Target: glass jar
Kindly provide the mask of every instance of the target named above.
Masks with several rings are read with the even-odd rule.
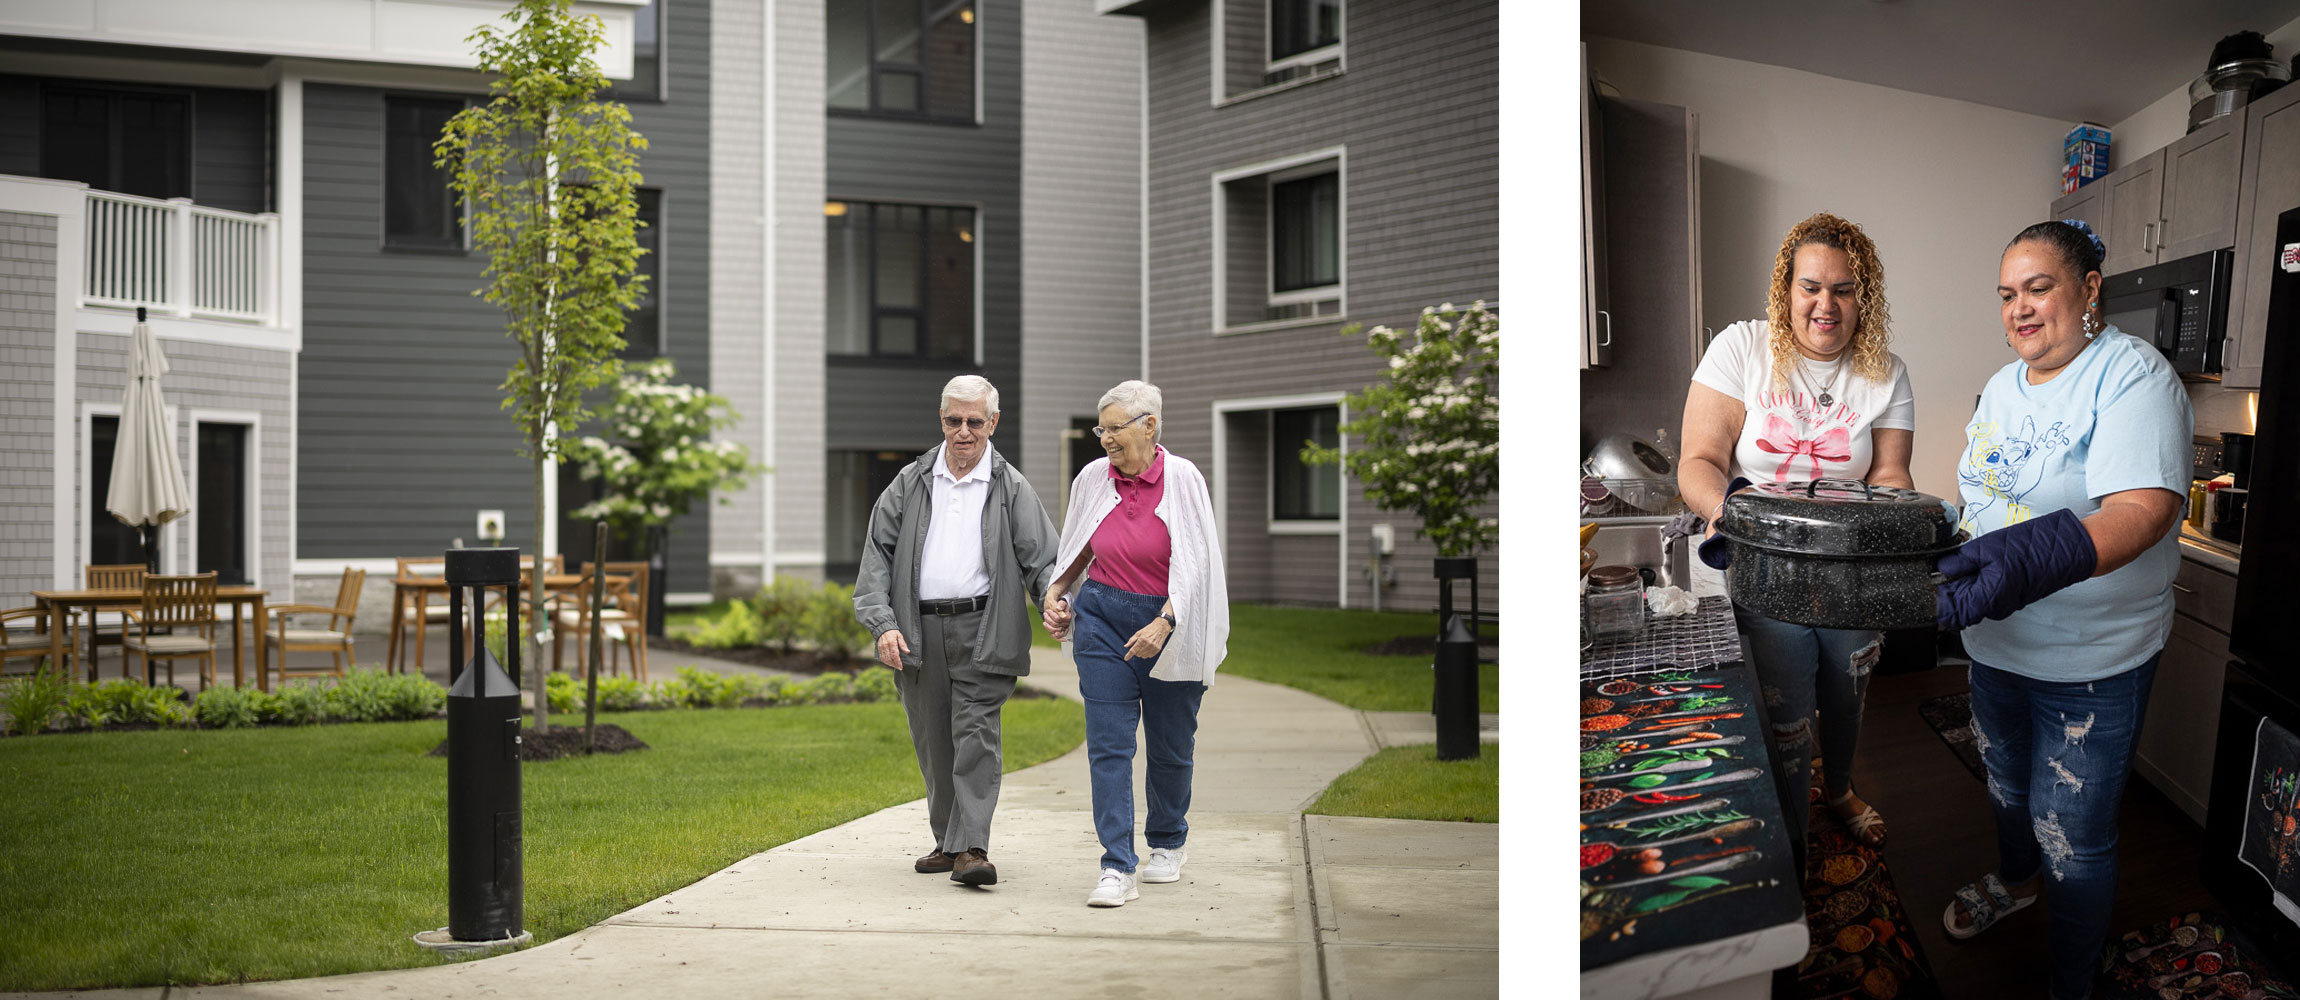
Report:
[[[1583,597],[1583,607],[1587,629],[1593,639],[1616,639],[1636,635],[1644,629],[1647,610],[1642,579],[1635,568],[1620,566],[1601,566],[1590,570],[1587,590]]]

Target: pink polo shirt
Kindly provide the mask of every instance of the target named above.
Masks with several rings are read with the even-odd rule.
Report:
[[[1099,522],[1090,540],[1093,556],[1088,571],[1089,578],[1121,590],[1144,595],[1167,596],[1172,543],[1168,527],[1154,512],[1163,495],[1164,447],[1158,447],[1151,463],[1139,476],[1125,476],[1114,463],[1108,468],[1119,498],[1118,504]]]

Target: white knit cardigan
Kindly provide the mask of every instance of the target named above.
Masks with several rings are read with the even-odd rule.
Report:
[[[1168,591],[1178,623],[1149,676],[1166,681],[1196,681],[1211,687],[1216,669],[1226,654],[1229,618],[1225,568],[1207,482],[1196,465],[1159,447],[1165,455],[1162,497],[1153,512],[1167,525],[1171,544]],[[1101,520],[1117,506],[1119,497],[1107,457],[1094,460],[1074,479],[1055,563],[1058,573],[1068,570],[1085,550]],[[1081,566],[1077,586],[1083,583],[1085,568]]]

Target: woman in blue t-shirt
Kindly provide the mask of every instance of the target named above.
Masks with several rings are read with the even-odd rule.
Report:
[[[2045,222],[2021,230],[2001,256],[1999,292],[2007,341],[2019,357],[1990,378],[1972,418],[1959,472],[1964,526],[1975,538],[1939,562],[1938,620],[1944,629],[1961,629],[1969,656],[1973,730],[1984,761],[2000,851],[1996,870],[1957,890],[1942,919],[1951,937],[1965,939],[2049,892],[2050,995],[2063,1000],[2087,997],[2116,893],[2116,814],[2153,676],[2170,628],[2179,520],[2189,473],[2193,414],[2179,379],[2154,347],[2103,322],[2098,306],[2104,246],[2082,222]]]

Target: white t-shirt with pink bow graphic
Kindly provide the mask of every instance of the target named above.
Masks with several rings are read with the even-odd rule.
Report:
[[[1753,320],[1732,324],[1715,337],[1693,376],[1693,380],[1741,401],[1746,411],[1730,474],[1759,483],[1834,478],[1864,479],[1873,460],[1872,428],[1914,430],[1915,406],[1905,365],[1897,355],[1890,355],[1889,377],[1881,383],[1863,379],[1853,371],[1849,353],[1830,363],[1801,358],[1803,369],[1789,372],[1786,389],[1775,389],[1767,321]],[[1832,400],[1825,407],[1818,398],[1825,393]]]

